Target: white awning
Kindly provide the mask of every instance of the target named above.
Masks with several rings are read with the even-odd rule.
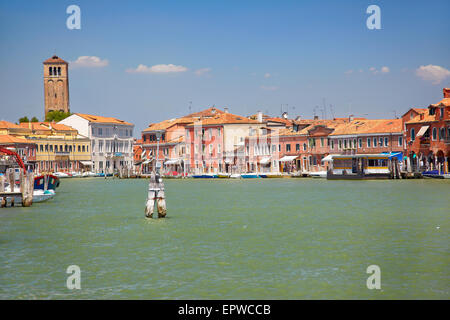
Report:
[[[151,162],[151,160],[146,160],[141,163],[143,164],[147,164]]]
[[[145,158],[146,156],[146,151],[148,150],[143,150],[141,156],[141,158]]]
[[[283,162],[287,162],[292,161],[298,157],[299,156],[285,156],[278,161]]]
[[[224,162],[228,164],[233,163],[233,159],[231,158],[226,158]]]
[[[258,162],[261,164],[266,164],[270,163],[270,159],[271,159],[270,157],[266,157],[262,159]]]
[[[92,161],[80,161],[81,164],[85,166],[92,166],[93,165]]]
[[[418,133],[417,133],[416,137],[420,137],[424,135],[428,129],[429,127],[427,124],[426,126],[422,126]]]
[[[321,160],[323,162],[331,162],[333,161],[333,157],[337,155],[329,154],[331,155],[328,155]]]
[[[180,163],[180,159],[170,159],[172,160],[168,160],[163,164],[167,165],[174,164],[178,164]]]

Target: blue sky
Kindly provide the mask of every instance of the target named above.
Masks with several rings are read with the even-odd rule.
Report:
[[[42,73],[42,62],[55,53],[72,64],[69,83],[71,111],[118,117],[136,124],[136,134],[150,123],[187,114],[192,100],[192,112],[214,105],[220,108],[228,106],[231,112],[244,115],[252,114],[259,110],[279,116],[281,107],[292,116],[312,117],[315,113],[322,117],[321,107],[326,104],[328,117],[353,115],[374,118],[388,118],[403,114],[410,107],[426,106],[441,100],[443,87],[450,86],[449,1],[196,1],[6,1],[0,0],[0,90],[1,120],[15,121],[23,115],[43,117],[44,109]],[[381,10],[381,30],[369,30],[366,26],[367,6],[377,4]],[[68,30],[66,7],[76,3],[81,9],[81,30]]]

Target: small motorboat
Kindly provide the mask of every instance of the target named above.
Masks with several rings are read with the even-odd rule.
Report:
[[[219,173],[217,174],[218,178],[230,178],[231,174],[225,173]]]
[[[282,178],[282,175],[278,173],[261,173],[258,175],[262,178]]]
[[[96,177],[97,175],[96,173],[92,172],[83,172],[82,175],[82,177]]]
[[[55,172],[54,175],[59,178],[69,178],[71,177],[68,173],[62,172]]]
[[[235,173],[236,174],[232,174],[231,173],[230,178],[236,179],[240,179],[241,178],[241,174]]]
[[[309,173],[312,178],[327,178],[327,172],[325,171],[319,171],[317,172],[311,172]]]
[[[47,183],[47,190],[55,190],[60,185],[60,181],[58,177],[54,175],[39,175],[41,176],[36,176],[34,179],[34,190],[45,190],[45,183]]]
[[[246,174],[241,174],[241,177],[245,179],[252,178],[260,178],[258,174],[256,173],[244,173]]]
[[[50,189],[51,190],[44,190],[46,191],[39,189],[33,191],[33,203],[37,203],[46,201],[54,197],[55,195],[55,191]]]
[[[196,178],[206,178],[204,179],[213,178],[218,178],[218,175],[210,174],[203,174],[199,175],[194,175],[191,177]]]

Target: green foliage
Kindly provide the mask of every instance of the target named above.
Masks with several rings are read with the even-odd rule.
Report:
[[[37,117],[33,117],[31,120],[31,122],[39,122],[38,118]]]
[[[49,111],[46,116],[45,119],[45,121],[51,122],[52,121],[58,122],[70,116],[71,114],[70,112],[64,113],[66,112],[58,111]]]
[[[19,123],[29,122],[29,120],[27,116],[26,116],[19,118]]]

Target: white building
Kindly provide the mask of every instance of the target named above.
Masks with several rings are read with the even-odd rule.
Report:
[[[92,165],[92,171],[97,172],[112,173],[123,168],[133,168],[133,133],[134,125],[130,123],[115,118],[76,113],[59,122],[77,129],[80,134],[89,137],[91,143]]]

